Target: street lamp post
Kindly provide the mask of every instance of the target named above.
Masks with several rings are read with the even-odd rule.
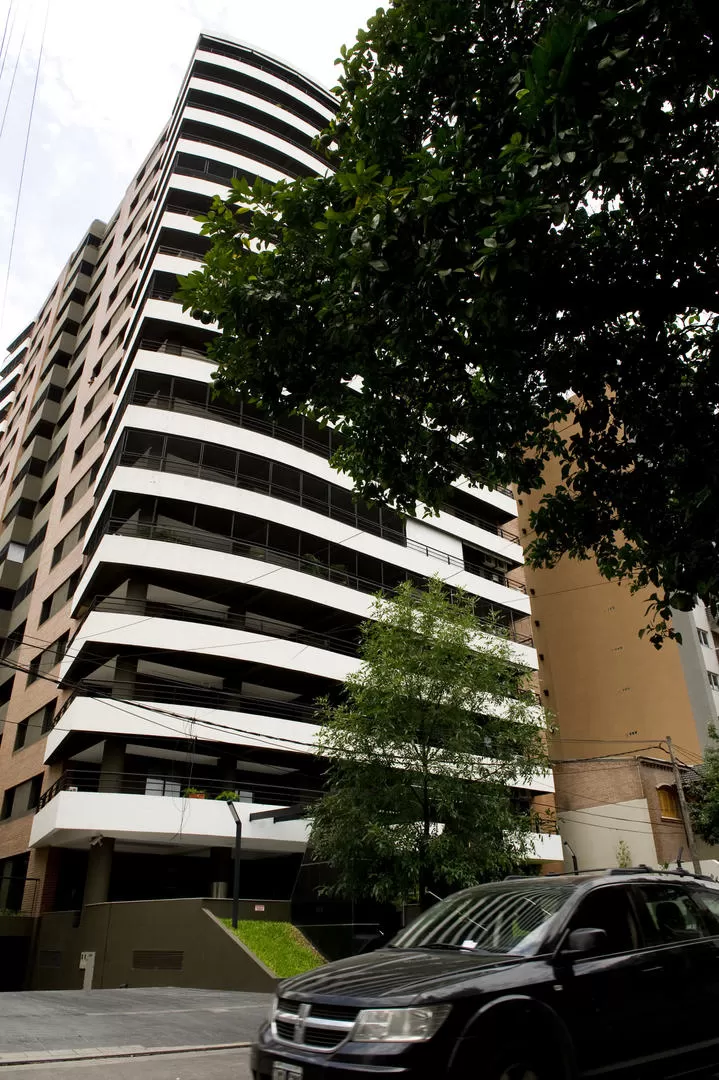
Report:
[[[241,819],[235,807],[234,803],[228,802],[227,804],[235,823],[235,844],[233,885],[232,908],[232,914],[231,921],[233,929],[237,930],[239,909],[240,867],[240,859],[242,835],[242,824]]]

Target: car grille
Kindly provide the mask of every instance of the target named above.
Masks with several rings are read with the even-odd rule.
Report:
[[[272,1023],[274,1036],[280,1041],[297,1046],[312,1048],[321,1052],[328,1052],[339,1046],[350,1034],[359,1010],[353,1007],[303,1003],[280,999],[273,1014]]]

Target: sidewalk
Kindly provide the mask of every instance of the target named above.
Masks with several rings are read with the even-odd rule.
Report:
[[[8,993],[0,996],[0,1066],[151,1054],[155,1055],[210,1048],[235,1048],[251,1042],[269,1007],[269,995],[222,991],[155,988],[137,989]]]

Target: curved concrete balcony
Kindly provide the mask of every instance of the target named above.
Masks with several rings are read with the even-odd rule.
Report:
[[[30,847],[42,846],[88,848],[92,839],[98,836],[112,838],[125,844],[153,845],[175,847],[233,847],[235,840],[235,825],[227,806],[223,802],[205,798],[185,798],[181,795],[139,794],[99,791],[61,790],[38,811],[33,821]],[[281,804],[237,802],[235,806],[241,818],[243,830],[242,847],[245,852],[287,853],[303,851],[307,842],[308,822],[300,818],[281,820],[289,809]]]

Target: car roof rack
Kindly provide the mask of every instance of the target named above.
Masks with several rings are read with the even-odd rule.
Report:
[[[639,864],[632,867],[608,867],[588,868],[576,871],[557,871],[542,875],[543,877],[564,876],[569,877],[605,874],[609,876],[618,876],[640,874],[645,874],[688,877],[699,880],[715,881],[713,877],[707,874],[696,874],[682,867],[672,869],[666,868],[654,868],[646,864]]]

